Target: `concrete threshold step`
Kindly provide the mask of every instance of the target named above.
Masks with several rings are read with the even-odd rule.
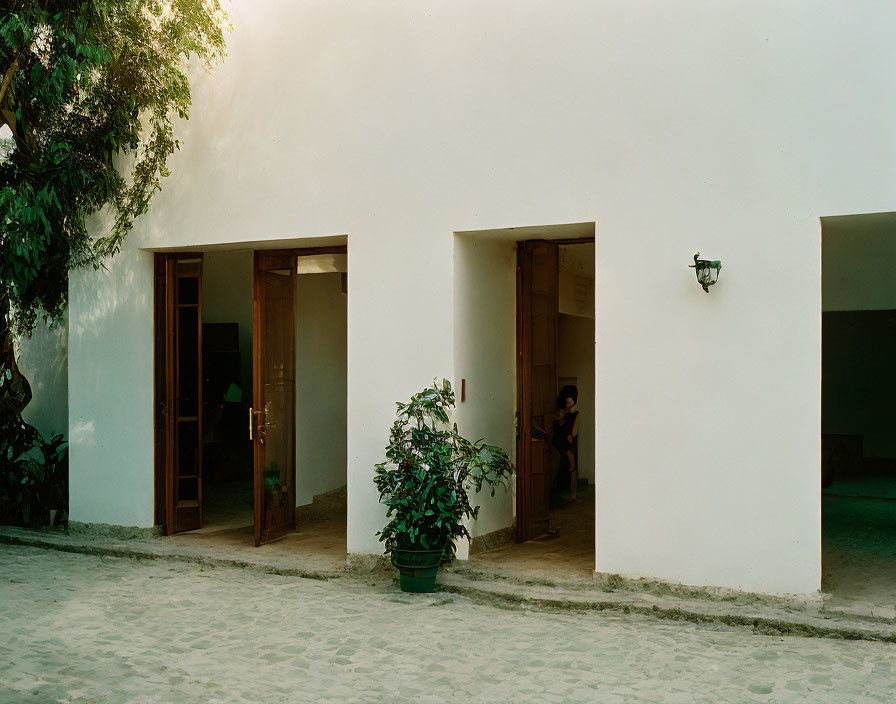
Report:
[[[11,527],[0,527],[0,544],[47,549],[92,555],[147,560],[164,559],[206,566],[221,566],[254,569],[268,573],[326,581],[341,575],[340,570],[321,570],[303,566],[300,560],[285,559],[281,556],[267,556],[247,551],[236,556],[232,551],[177,546],[162,540],[88,538],[59,531],[36,531]]]
[[[578,612],[612,612],[699,623],[718,623],[732,626],[751,627],[755,632],[772,635],[788,635],[856,640],[872,640],[896,643],[896,622],[892,619],[881,619],[827,612],[822,608],[774,603],[774,598],[755,604],[738,604],[731,601],[656,595],[626,590],[605,590],[595,587],[590,588],[516,584],[503,579],[491,580],[481,574],[473,578],[449,571],[440,573],[438,586],[441,590],[468,596],[486,602],[508,607],[529,608]]]
[[[578,612],[609,612],[699,623],[714,623],[752,628],[756,633],[896,642],[896,619],[879,618],[829,611],[810,603],[788,602],[772,597],[756,597],[750,604],[734,600],[651,594],[630,589],[612,589],[585,581],[567,584],[522,583],[509,579],[507,575],[452,568],[439,572],[437,589],[505,608],[524,608]],[[382,556],[352,556],[345,569],[331,570],[310,569],[302,564],[301,557],[266,556],[250,551],[188,549],[163,540],[93,537],[53,530],[37,531],[11,527],[0,527],[0,544],[4,544],[102,556],[151,560],[164,559],[202,565],[254,569],[267,573],[320,580],[343,577],[367,580],[376,573],[391,580],[393,569]]]

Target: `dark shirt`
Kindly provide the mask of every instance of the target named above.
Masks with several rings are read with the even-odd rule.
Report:
[[[576,439],[574,436],[571,443],[568,439],[572,434],[578,412],[567,411],[562,419],[555,419],[553,422],[553,444],[560,452],[565,454],[569,450],[576,451]]]

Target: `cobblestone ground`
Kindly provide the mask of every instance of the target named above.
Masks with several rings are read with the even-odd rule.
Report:
[[[819,702],[892,701],[896,676],[896,645],[756,635],[747,630],[654,620],[643,617],[501,609],[447,594],[406,595],[386,583],[369,585],[350,579],[320,582],[231,568],[206,569],[167,561],[145,562],[0,546],[0,699],[4,702],[435,702],[796,701]]]

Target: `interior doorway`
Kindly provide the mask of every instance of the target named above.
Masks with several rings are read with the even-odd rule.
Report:
[[[202,275],[202,301],[203,440],[202,449],[203,473],[203,531],[212,532],[229,529],[238,529],[254,523],[252,472],[252,446],[247,434],[247,415],[252,403],[253,355],[252,251],[212,251],[204,253]]]
[[[822,591],[831,595],[829,606],[896,616],[892,606],[896,603],[896,375],[892,369],[896,353],[896,231],[896,213],[879,213],[822,218]]]
[[[517,441],[517,541],[558,540],[571,552],[586,550],[593,556],[594,514],[594,454],[595,403],[594,240],[527,240],[517,244],[517,363],[519,423]]]
[[[170,535],[225,537],[235,545],[248,542],[257,546],[290,535],[298,528],[309,548],[319,538],[337,553],[345,535],[347,316],[347,246],[279,250],[237,250],[156,254],[156,521]]]

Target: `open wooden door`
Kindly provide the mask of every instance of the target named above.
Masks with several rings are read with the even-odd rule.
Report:
[[[517,347],[518,357],[518,400],[520,411],[517,456],[517,541],[527,541],[548,532],[552,447],[549,438],[557,392],[558,329],[559,318],[558,287],[558,244],[541,241],[525,241],[518,245]]]
[[[259,545],[295,529],[295,449],[296,445],[295,404],[295,326],[296,256],[294,250],[282,251],[259,251],[255,253],[254,264],[253,407],[250,411],[249,431],[253,440],[254,452],[255,544]]]
[[[168,535],[198,528],[202,525],[202,372],[201,366],[202,296],[201,285],[202,255],[198,253],[155,254],[155,307],[156,491],[156,522],[164,526]]]

